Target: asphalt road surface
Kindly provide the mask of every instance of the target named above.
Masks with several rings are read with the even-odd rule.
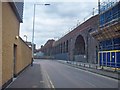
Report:
[[[118,80],[104,76],[97,74],[87,71],[75,68],[76,67],[67,66],[69,65],[62,64],[56,61],[52,60],[35,60],[35,62],[33,63],[40,64],[44,78],[47,78],[45,82],[48,87],[57,88],[118,88]],[[48,84],[49,83],[51,84]]]

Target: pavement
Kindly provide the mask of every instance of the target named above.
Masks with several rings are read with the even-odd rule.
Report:
[[[78,62],[79,63],[75,62],[70,62],[69,60],[69,62],[62,60],[57,60],[58,62],[72,66],[76,68],[82,69],[88,71],[99,74],[105,76],[110,77],[115,79],[120,80],[120,72],[114,70],[109,68],[103,68],[105,69],[98,67],[98,66],[93,64],[93,66],[91,63],[91,66],[87,64],[83,63],[81,64]],[[97,66],[97,67],[96,68],[96,66]]]
[[[44,86],[44,84],[41,71],[41,66],[38,64],[33,64],[33,66],[30,66],[25,69],[19,76],[16,77],[18,78],[14,78],[13,82],[7,87],[8,89],[11,88],[43,88]]]

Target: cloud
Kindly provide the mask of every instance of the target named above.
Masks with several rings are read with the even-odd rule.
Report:
[[[54,39],[55,37],[59,37],[59,38],[63,36],[66,32],[70,31],[73,26],[76,26],[79,19],[79,22],[82,22],[84,18],[90,14],[92,14],[93,8],[97,7],[97,2],[57,2],[59,1],[53,2],[53,1],[48,3],[52,4],[49,6],[40,5],[36,5],[35,12],[35,36],[34,41],[37,45],[37,48],[44,44],[45,44],[48,39]],[[33,6],[36,1],[37,3],[37,0],[33,2],[34,1],[29,2],[25,2],[27,1],[25,0],[24,9],[23,22],[20,27],[20,36],[25,40],[24,34],[28,36],[28,41],[31,41],[32,34],[33,28],[33,12],[34,8]],[[45,3],[46,0],[44,0]],[[39,3],[39,0],[38,1]]]

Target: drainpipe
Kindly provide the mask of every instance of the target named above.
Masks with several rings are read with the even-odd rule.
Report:
[[[88,31],[87,33],[87,49],[86,60],[88,64]]]

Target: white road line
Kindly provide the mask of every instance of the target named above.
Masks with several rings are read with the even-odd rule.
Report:
[[[41,66],[41,70],[43,74],[44,73],[44,75],[43,75],[45,80],[47,81],[47,84],[48,88],[53,88],[51,89],[55,90],[55,87],[50,78],[46,70],[44,68],[43,70]],[[39,65],[40,65],[40,64],[39,63]],[[49,84],[48,85],[48,83],[49,83]]]
[[[42,67],[41,67],[41,71],[42,77],[44,82],[45,88],[51,88],[50,85],[50,84],[46,75],[45,70],[42,69]],[[39,63],[39,65],[40,65],[40,64]]]
[[[51,86],[51,88],[55,88],[47,72],[46,71],[45,69],[44,71],[45,73],[49,82]]]
[[[89,71],[83,70],[79,68],[74,67],[67,65],[65,66],[72,68],[73,68],[77,70],[78,70],[89,73],[94,75],[108,79],[118,82],[118,80],[105,76],[95,73]]]

